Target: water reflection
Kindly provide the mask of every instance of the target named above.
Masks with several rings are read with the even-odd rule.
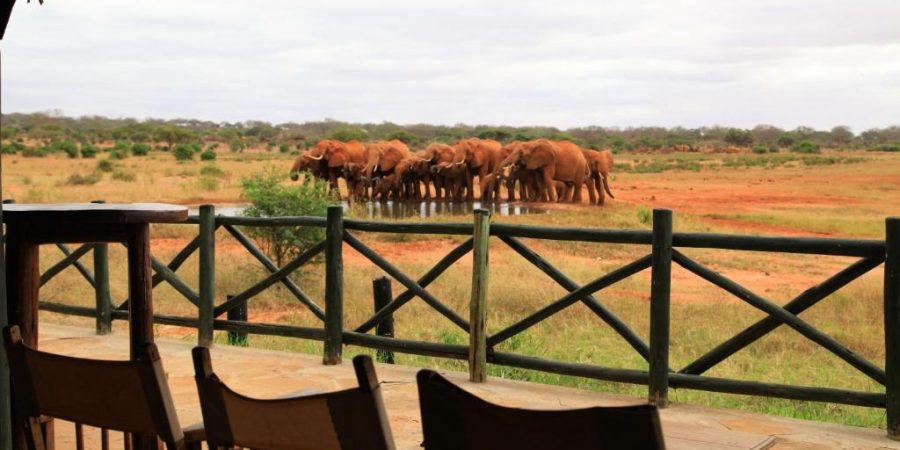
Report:
[[[398,202],[389,201],[381,202],[356,203],[351,206],[346,202],[341,202],[346,212],[351,210],[356,217],[369,219],[386,218],[396,219],[411,218],[424,218],[442,216],[471,215],[475,209],[482,208],[488,209],[493,214],[503,216],[514,216],[528,214],[545,214],[547,210],[535,207],[527,204],[509,203],[485,203],[483,207],[481,202],[468,203],[464,202],[437,202],[433,201],[417,202]],[[227,216],[239,216],[248,205],[244,204],[222,204],[214,206],[216,215]],[[199,207],[189,207],[189,214],[194,215],[199,214]]]
[[[482,203],[477,201],[472,203],[460,202],[437,202],[433,201],[417,202],[398,202],[388,201],[386,202],[370,202],[363,204],[353,205],[352,209],[362,218],[374,219],[381,218],[424,218],[440,216],[471,215],[475,209],[483,208],[489,210],[493,214],[503,216],[512,216],[528,214],[544,214],[547,210],[536,208],[527,204],[509,203]]]

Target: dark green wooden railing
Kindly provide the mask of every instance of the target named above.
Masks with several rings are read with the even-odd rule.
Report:
[[[153,258],[154,286],[166,282],[198,308],[197,318],[157,315],[155,323],[197,327],[199,345],[211,345],[213,330],[312,339],[324,342],[323,363],[340,364],[343,345],[355,345],[387,351],[468,360],[471,380],[483,381],[488,363],[604,380],[648,385],[648,401],[663,407],[668,403],[668,387],[886,408],[888,435],[900,437],[900,218],[887,218],[885,241],[788,237],[762,237],[672,232],[672,211],[654,210],[652,231],[558,228],[490,223],[488,211],[476,211],[474,224],[384,223],[343,219],[341,206],[330,207],[327,217],[244,218],[215,216],[212,206],[205,206],[186,222],[198,226],[199,234],[167,264]],[[885,387],[885,393],[859,392],[832,388],[797,386],[704,376],[708,370],[782,325],[788,326]],[[679,370],[672,369],[669,360],[669,341],[671,270],[673,262],[766,314],[763,318]],[[579,301],[625,340],[648,364],[649,370],[611,368],[590,364],[549,360],[496,350],[497,346]],[[856,262],[780,306],[681,253],[684,248],[702,248],[859,257]],[[866,273],[884,263],[884,326],[886,361],[882,369],[797,316],[804,311]],[[565,295],[493,334],[486,334],[489,240],[493,235],[567,291]],[[642,245],[650,247],[650,253],[580,286],[522,242],[521,238]],[[109,333],[111,320],[127,319],[127,299],[115,308],[110,300],[106,244],[89,244],[73,250],[59,245],[65,257],[41,275],[42,284],[72,264],[96,288],[97,308],[85,308],[42,301],[44,310],[96,317],[98,333]],[[345,327],[342,251],[345,242],[406,289],[388,301],[383,299],[373,315],[354,327]],[[356,234],[368,232],[426,234],[470,236],[418,279],[413,279],[365,244]],[[469,345],[440,344],[367,334],[417,297],[471,337]],[[231,235],[270,273],[266,278],[217,304],[215,296],[215,233],[221,228]],[[217,319],[231,310],[239,308],[268,287],[279,283],[323,324],[317,328]],[[647,269],[651,270],[650,338],[647,342],[594,295],[598,292]],[[280,268],[271,260],[237,227],[276,227],[281,226],[325,227],[326,238]],[[427,290],[428,286],[470,251],[474,256],[469,318],[463,317]],[[325,305],[317,305],[288,275],[324,251],[325,257]],[[200,250],[199,285],[195,291],[175,273],[195,251]],[[93,249],[95,274],[78,261]]]

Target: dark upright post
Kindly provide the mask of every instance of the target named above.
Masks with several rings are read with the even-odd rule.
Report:
[[[669,365],[670,296],[671,278],[672,240],[672,211],[665,209],[653,210],[652,256],[650,331],[649,392],[649,402],[659,407],[667,407],[667,400]]]
[[[325,295],[326,310],[325,315],[325,337],[323,363],[327,365],[333,365],[340,364],[342,359],[343,305],[343,276],[342,255],[343,233],[343,207],[338,205],[328,207],[326,230],[326,246],[325,250],[326,264]]]
[[[154,341],[152,291],[152,282],[149,240],[149,223],[129,224],[129,235],[127,244],[128,262],[129,296],[130,358],[135,360],[140,354],[143,344]],[[132,449],[137,450],[150,450],[156,448],[156,437],[132,434]]]
[[[213,316],[215,292],[215,210],[213,205],[200,205],[199,242],[199,289],[198,346],[210,347],[213,342]]]
[[[227,311],[227,320],[232,321],[237,321],[246,322],[248,319],[248,303],[246,301],[240,303],[235,307]],[[227,339],[228,345],[248,347],[248,334],[245,332],[241,332],[229,331]],[[232,295],[226,296],[226,301],[232,299]]]
[[[385,277],[373,279],[373,285],[374,307],[376,313],[389,304],[393,300],[391,283],[390,279]],[[394,337],[394,322],[393,315],[389,315],[376,325],[376,335],[386,337]],[[378,362],[394,364],[394,355],[391,350],[377,350],[376,358]]]
[[[109,270],[108,247],[108,243],[95,243],[93,249],[94,272],[95,284],[96,320],[96,334],[103,335],[111,333],[112,329],[112,321],[109,278]],[[102,200],[98,200],[91,203],[106,203]]]
[[[474,216],[473,262],[472,289],[470,303],[470,320],[469,367],[470,381],[477,382],[486,382],[487,347],[486,326],[486,303],[488,283],[488,247],[490,235],[490,212],[485,209],[476,209]]]
[[[900,441],[900,217],[894,217],[886,219],[886,255],[884,275],[884,322],[885,346],[886,398],[887,433],[890,438]]]

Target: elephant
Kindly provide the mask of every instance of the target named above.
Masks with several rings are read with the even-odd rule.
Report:
[[[454,149],[449,145],[441,143],[431,143],[426,148],[423,153],[419,155],[424,164],[418,165],[416,170],[425,184],[426,194],[427,199],[430,195],[430,191],[428,183],[429,178],[433,182],[435,189],[435,199],[440,201],[443,197],[444,183],[444,177],[433,171],[432,168],[441,163],[449,163],[453,161]]]
[[[526,170],[539,170],[539,178],[542,183],[541,191],[546,192],[549,201],[556,202],[558,198],[555,186],[555,180],[573,184],[572,201],[578,203],[582,202],[581,190],[585,177],[587,162],[583,154],[578,146],[568,141],[555,142],[545,139],[539,139],[522,143],[516,146],[509,156],[501,162],[500,167],[506,167],[515,164],[523,164]]]
[[[451,198],[455,201],[462,201],[463,197],[466,193],[467,185],[467,180],[471,182],[468,166],[464,164],[454,164],[451,162],[442,162],[432,167],[432,172],[437,176],[442,177],[446,190],[445,197],[449,199]]]
[[[329,139],[320,141],[304,155],[307,158],[326,162],[327,178],[333,190],[338,188],[337,179],[343,176],[343,169],[346,164],[353,163],[365,163],[366,150],[364,144],[355,140],[351,140],[347,142]],[[348,192],[354,189],[348,184]]]
[[[347,182],[349,193],[349,197],[351,201],[363,201],[368,200],[368,187],[363,177],[363,163],[351,163],[344,164],[342,175]]]
[[[289,174],[292,181],[297,181],[301,171],[309,171],[314,177],[328,180],[327,170],[328,170],[326,162],[307,157],[308,152],[304,152],[297,157],[291,167]]]
[[[615,198],[609,187],[609,174],[613,166],[613,160],[611,150],[598,151],[589,149],[584,149],[583,153],[587,161],[590,175],[586,182],[588,184],[591,203],[602,205],[606,202],[604,192],[611,198]],[[597,193],[596,200],[594,194],[595,189]]]
[[[498,141],[486,139],[472,138],[460,140],[454,147],[454,152],[453,163],[459,165],[465,164],[469,169],[469,176],[466,181],[467,193],[466,200],[470,202],[474,200],[473,179],[475,176],[479,176],[479,181],[482,181],[486,175],[495,171],[503,159],[501,151],[502,146]]]
[[[401,160],[410,158],[410,154],[408,146],[401,141],[397,140],[374,142],[366,145],[366,157],[364,169],[364,178],[371,183],[373,175],[387,175],[393,172],[394,168]]]

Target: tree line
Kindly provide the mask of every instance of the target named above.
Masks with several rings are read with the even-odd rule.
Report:
[[[413,148],[423,148],[430,142],[452,143],[470,137],[498,140],[502,143],[537,139],[570,140],[585,148],[611,149],[615,152],[634,151],[721,151],[736,147],[751,148],[757,153],[774,152],[784,149],[805,152],[814,152],[822,148],[900,151],[900,126],[870,129],[857,133],[846,126],[836,126],[826,131],[803,126],[789,130],[770,125],[759,125],[749,129],[717,126],[693,128],[677,127],[611,127],[593,126],[564,129],[539,126],[519,127],[457,124],[452,126],[423,124],[401,125],[388,122],[374,123],[350,123],[329,119],[311,122],[274,124],[262,121],[230,122],[217,122],[192,119],[116,119],[98,116],[66,117],[57,112],[3,114],[2,134],[3,152],[10,153],[27,150],[33,153],[64,151],[72,156],[71,144],[93,147],[112,142],[124,149],[125,145],[143,144],[153,149],[169,151],[177,145],[207,145],[214,143],[236,152],[261,147],[271,151],[292,152],[308,148],[323,139],[372,141],[398,139]]]

